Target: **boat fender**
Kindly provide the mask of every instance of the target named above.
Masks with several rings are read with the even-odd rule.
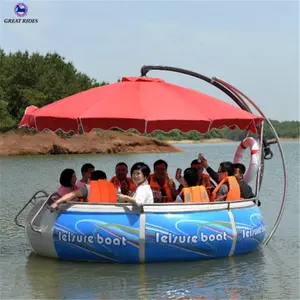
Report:
[[[254,179],[257,173],[259,165],[259,148],[258,144],[255,139],[251,137],[247,137],[241,142],[236,151],[234,158],[234,163],[241,163],[243,156],[244,153],[247,148],[250,148],[251,152],[251,155],[250,164],[246,171],[244,175],[244,182],[248,184]]]

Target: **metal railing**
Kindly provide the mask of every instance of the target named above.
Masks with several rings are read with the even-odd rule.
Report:
[[[19,223],[18,219],[19,217],[28,205],[30,204],[34,205],[33,201],[40,198],[44,198],[49,196],[49,195],[46,191],[42,190],[38,190],[40,191],[37,191],[23,207],[18,213],[14,219],[15,224],[20,227],[25,228],[25,225]],[[37,195],[42,194],[44,195],[39,196]]]
[[[40,228],[36,229],[33,224],[35,220],[40,213],[44,208],[48,202],[52,197],[58,195],[55,193],[51,193],[53,194],[48,195],[47,199],[44,202],[39,209],[30,222],[31,229],[36,232],[39,233],[43,232],[42,231]]]

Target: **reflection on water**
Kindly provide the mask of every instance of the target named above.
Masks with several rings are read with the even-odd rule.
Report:
[[[212,167],[216,169],[220,161],[232,159],[238,143],[217,144],[179,145],[185,149],[184,153],[133,155],[52,156],[34,157],[8,157],[0,158],[1,170],[1,204],[0,208],[1,222],[1,266],[0,271],[1,299],[191,299],[299,299],[299,164],[299,142],[285,142],[283,145],[287,162],[289,180],[287,205],[279,228],[269,245],[252,253],[236,257],[196,262],[166,263],[143,265],[125,265],[62,261],[38,257],[31,252],[23,230],[14,225],[13,219],[17,212],[32,195],[35,190],[45,188],[49,191],[58,187],[58,177],[62,168],[73,167],[79,175],[81,165],[88,161],[107,172],[108,176],[112,176],[116,161],[125,161],[130,165],[139,160],[143,160],[151,166],[156,159],[163,158],[169,162],[169,174],[174,174],[177,167],[185,168],[196,157],[198,152],[206,154]],[[273,227],[280,206],[281,196],[282,174],[278,151],[273,147],[274,159],[266,162],[264,185],[261,192],[262,210],[268,232]]]
[[[196,297],[200,296],[204,299],[218,298],[237,299],[254,295],[253,287],[258,290],[257,297],[264,295],[264,280],[256,275],[261,274],[263,266],[264,254],[260,250],[243,256],[197,262],[191,262],[133,265],[128,264],[120,265],[112,264],[88,263],[84,262],[76,263],[42,258],[34,255],[29,255],[25,269],[31,291],[43,291],[34,297],[64,299],[109,299],[124,298],[128,299],[155,298],[163,299],[168,298]]]

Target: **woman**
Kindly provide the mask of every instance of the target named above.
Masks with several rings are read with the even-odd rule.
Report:
[[[67,169],[63,170],[60,176],[60,180],[59,180],[61,185],[56,192],[60,197],[63,197],[64,195],[76,190],[78,190],[78,188],[76,185],[76,180],[77,180],[75,172],[73,169]]]
[[[118,195],[118,201],[121,202],[128,202],[135,205],[139,205],[151,203],[154,203],[153,198],[153,194],[149,184],[147,180],[150,174],[150,170],[149,166],[142,162],[138,162],[133,165],[131,169],[131,177],[133,181],[136,185],[137,187],[132,196],[125,195],[121,194]]]
[[[71,191],[62,196],[56,201],[51,206],[51,211],[53,211],[57,208],[59,204],[67,202],[76,200],[77,201],[80,199],[84,202],[88,201],[88,199],[90,192],[90,185],[85,185],[83,188]],[[104,172],[100,170],[97,170],[91,173],[91,181],[106,180],[107,178],[105,172]]]

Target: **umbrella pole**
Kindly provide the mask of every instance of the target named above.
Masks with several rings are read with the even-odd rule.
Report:
[[[250,108],[243,101],[239,99],[239,97],[235,95],[235,93],[230,90],[217,82],[216,83],[213,79],[198,73],[184,69],[180,68],[165,66],[150,66],[146,65],[141,68],[141,77],[146,76],[149,71],[153,70],[168,71],[180,73],[194,77],[195,77],[202,80],[207,82],[215,86],[221,90],[226,94],[241,108],[246,111],[251,112]]]
[[[272,159],[273,154],[270,148],[270,144],[277,143],[281,157],[283,170],[284,174],[284,185],[282,201],[279,213],[275,223],[268,237],[265,239],[264,244],[268,244],[271,239],[276,231],[280,223],[284,210],[286,200],[287,188],[287,174],[285,160],[282,147],[279,138],[275,129],[270,121],[253,101],[240,91],[236,88],[222,80],[217,78],[210,78],[198,73],[184,69],[180,68],[165,66],[156,66],[144,65],[141,69],[141,76],[146,76],[149,71],[153,70],[168,71],[180,73],[187,75],[203,80],[213,85],[223,91],[227,95],[242,109],[251,113],[251,111],[244,99],[250,103],[260,114],[266,121],[269,125],[275,137],[275,139],[268,141],[263,136],[263,126],[260,125],[256,126],[258,132],[260,132],[260,136],[262,139],[264,150],[264,155],[261,160],[261,170],[259,183],[261,184],[263,178],[264,160]]]

